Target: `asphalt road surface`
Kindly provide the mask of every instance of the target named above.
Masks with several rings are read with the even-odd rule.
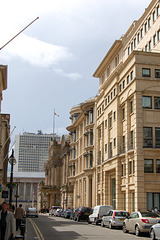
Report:
[[[113,239],[120,240],[148,240],[150,239],[148,235],[145,235],[138,237],[133,234],[132,233],[128,234],[123,233],[123,231],[119,229],[114,229],[102,228],[99,224],[99,226],[91,224],[89,224],[86,222],[76,222],[72,220],[58,217],[49,217],[48,214],[39,214],[39,218],[27,218],[26,225],[27,230],[26,231],[26,236],[25,240],[109,240]]]

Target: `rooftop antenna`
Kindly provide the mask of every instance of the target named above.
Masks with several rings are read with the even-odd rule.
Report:
[[[32,24],[38,19],[40,18],[38,17],[31,22],[17,34],[6,43],[0,48],[0,50],[1,50],[13,40],[19,35]]]

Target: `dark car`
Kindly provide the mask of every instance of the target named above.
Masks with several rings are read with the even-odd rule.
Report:
[[[89,207],[79,207],[75,209],[74,220],[77,221],[84,220],[88,221],[88,218],[91,213],[92,213],[92,209]]]
[[[71,210],[72,209],[65,209],[64,212],[64,218],[70,218]]]

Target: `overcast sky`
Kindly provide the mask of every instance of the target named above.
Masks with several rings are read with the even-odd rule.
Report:
[[[15,125],[16,129],[13,135],[25,132],[36,132],[41,129],[43,133],[52,133],[53,129],[53,119],[54,109],[59,116],[56,120],[55,132],[60,136],[67,133],[66,127],[70,125],[69,114],[71,108],[76,105],[94,96],[98,93],[98,79],[91,77],[115,40],[120,38],[127,30],[134,20],[138,20],[150,2],[150,0],[91,0],[13,0],[6,0],[1,2],[0,27],[0,46],[1,48],[4,44],[37,17],[40,17],[33,24],[0,51],[0,64],[4,65],[8,65],[8,85],[7,90],[3,91],[2,112],[10,114],[11,118],[11,132]]]

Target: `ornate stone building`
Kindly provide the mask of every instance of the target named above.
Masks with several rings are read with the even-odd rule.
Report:
[[[2,190],[3,190],[6,188],[7,178],[7,174],[8,158],[8,154],[10,139],[10,115],[8,114],[2,114],[1,112],[0,117],[0,182]],[[3,98],[2,97],[2,91],[7,89],[7,66],[3,65],[0,65],[0,111],[1,109],[1,102]],[[1,197],[1,193],[0,195],[0,200],[2,203],[3,199]]]

